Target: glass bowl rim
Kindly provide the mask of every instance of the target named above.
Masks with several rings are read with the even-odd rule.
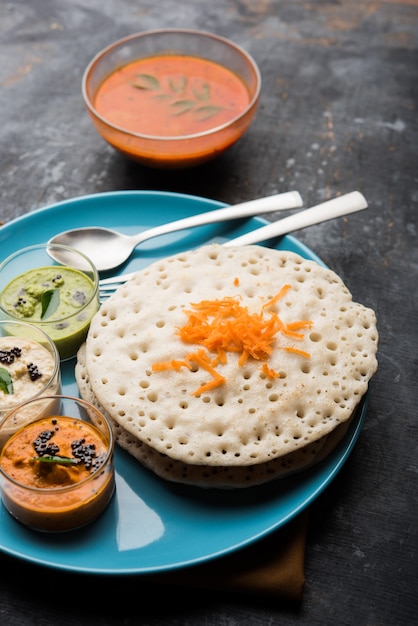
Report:
[[[75,401],[87,405],[88,408],[92,408],[103,418],[109,432],[109,439],[105,456],[102,464],[84,479],[76,483],[64,487],[46,488],[35,487],[23,484],[11,476],[0,466],[0,473],[4,480],[8,481],[20,489],[26,490],[33,493],[37,493],[46,496],[70,492],[78,489],[82,486],[95,479],[103,470],[108,464],[114,453],[114,435],[112,426],[106,415],[99,409],[84,399],[74,396],[62,394],[54,394],[52,395],[32,398],[22,403],[7,413],[0,423],[0,430],[3,425],[9,416],[18,409],[23,409],[26,405],[36,401],[64,399]]]
[[[156,141],[168,143],[172,143],[196,139],[213,135],[238,122],[248,114],[256,105],[260,97],[262,81],[261,73],[256,62],[250,53],[234,42],[222,36],[204,30],[175,28],[162,28],[137,32],[119,39],[108,45],[98,52],[91,60],[84,71],[82,79],[82,95],[84,102],[90,113],[105,125],[113,130],[128,136],[148,141]],[[133,40],[144,37],[149,37],[162,34],[178,34],[202,36],[222,43],[240,54],[251,68],[255,75],[256,81],[255,91],[250,101],[244,110],[234,118],[225,123],[201,132],[187,135],[172,136],[158,135],[150,135],[134,132],[114,124],[97,112],[87,93],[87,85],[89,77],[97,62],[113,50],[126,44]],[[199,56],[197,52],[195,56]]]
[[[47,381],[37,393],[23,402],[25,402],[38,399],[47,390],[49,386],[55,379],[59,382],[61,374],[61,364],[58,350],[54,342],[46,332],[40,326],[15,318],[10,317],[7,319],[0,319],[0,327],[7,325],[14,324],[21,325],[39,332],[43,335],[45,341],[51,349],[54,360],[54,366],[53,371]],[[0,425],[10,412],[14,410],[23,403],[19,400],[17,403],[5,408],[0,407]],[[30,340],[37,344],[42,345],[37,339],[30,338]],[[10,335],[1,335],[0,340],[4,336],[10,337]],[[11,337],[21,338],[18,334]]]
[[[19,249],[7,256],[0,264],[0,272],[7,263],[16,259],[21,254],[35,250],[43,249],[47,252],[48,248],[66,251],[79,255],[87,262],[91,269],[93,275],[92,280],[93,286],[93,290],[90,297],[82,307],[75,312],[69,314],[63,317],[50,320],[30,322],[33,326],[40,328],[47,328],[51,323],[58,324],[77,315],[89,307],[94,300],[98,298],[99,282],[99,272],[91,259],[81,251],[67,245],[47,242],[35,244]],[[13,315],[9,310],[5,309],[0,300],[0,311],[5,315],[9,321],[20,322],[25,320],[21,318]],[[60,267],[70,267],[72,266],[63,264]],[[77,268],[71,268],[82,272],[84,270]],[[13,277],[6,286],[14,279]],[[55,267],[59,268],[60,264]],[[22,274],[26,273],[23,270]],[[3,319],[2,321],[8,321]]]

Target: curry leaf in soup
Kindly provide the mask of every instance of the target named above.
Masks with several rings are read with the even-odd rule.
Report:
[[[0,391],[8,395],[12,395],[14,392],[13,386],[13,382],[9,372],[4,368],[0,367]]]
[[[172,100],[173,96],[171,94],[167,94],[161,93],[151,97],[153,100],[160,101]]]
[[[174,116],[175,115],[181,115],[188,112],[189,111],[195,106],[195,102],[191,100],[178,100],[169,105],[172,107]]]
[[[42,295],[41,302],[42,310],[41,315],[41,319],[49,318],[57,309],[59,305],[60,301],[60,293],[59,289],[52,289],[45,291]]]
[[[169,85],[171,90],[176,93],[180,93],[183,92],[186,87],[187,83],[187,80],[185,76],[181,76],[178,80],[170,79],[169,80]]]
[[[208,106],[202,106],[196,109],[195,113],[199,120],[202,121],[209,119],[214,116],[221,111],[221,107],[214,106],[210,105],[206,105]]]
[[[160,84],[158,79],[156,76],[149,74],[138,74],[136,78],[135,82],[131,83],[134,88],[145,90],[156,90],[160,89]]]
[[[203,101],[209,101],[210,97],[210,88],[208,84],[204,82],[199,90],[195,87],[193,88],[193,92],[196,98]]]

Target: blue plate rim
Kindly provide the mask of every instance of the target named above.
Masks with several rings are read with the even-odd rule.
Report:
[[[299,514],[315,500],[335,478],[349,457],[360,434],[367,410],[367,395],[366,393],[346,436],[334,451],[322,462],[309,471],[312,485],[304,496],[300,498],[297,504],[276,520],[267,524],[262,528],[235,543],[215,549],[209,550],[207,554],[200,554],[195,557],[155,566],[121,565],[114,567],[97,567],[54,560],[53,555],[47,554],[43,557],[6,545],[0,534],[0,551],[29,562],[60,570],[109,575],[147,574],[180,569],[221,557],[243,548],[255,542],[281,527]],[[197,207],[193,212],[201,211],[203,205],[206,211],[212,208],[219,208],[227,205],[219,201],[194,195],[164,191],[142,190],[125,190],[121,191],[111,191],[78,196],[47,205],[14,219],[0,227],[0,241],[5,241],[23,226],[32,221],[41,223],[53,213],[62,214],[71,207],[79,207],[86,203],[98,203],[118,200],[123,202],[141,199],[148,201],[157,199],[176,204],[183,201]],[[290,235],[281,238],[278,245],[285,249],[294,248],[302,256],[314,260],[326,267],[325,262],[304,244]],[[244,229],[263,225],[268,221],[258,216],[249,220],[244,224]],[[304,480],[303,472],[293,480]],[[118,220],[110,218],[111,223]],[[108,227],[116,227],[109,223]]]

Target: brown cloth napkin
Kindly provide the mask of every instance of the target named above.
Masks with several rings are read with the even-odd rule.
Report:
[[[268,536],[241,550],[216,560],[167,574],[157,574],[150,577],[149,581],[166,584],[229,591],[256,595],[298,603],[302,602],[305,580],[304,565],[308,518],[308,512],[304,511],[299,516]]]

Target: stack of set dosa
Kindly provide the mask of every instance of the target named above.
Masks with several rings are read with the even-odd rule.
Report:
[[[81,396],[102,410],[113,424],[116,441],[147,468],[166,480],[204,487],[231,488],[252,486],[305,469],[327,457],[344,435],[377,367],[378,335],[374,311],[354,301],[350,292],[335,272],[294,253],[257,246],[226,247],[212,244],[156,261],[123,285],[104,303],[92,321],[87,339],[77,355],[76,378]]]

